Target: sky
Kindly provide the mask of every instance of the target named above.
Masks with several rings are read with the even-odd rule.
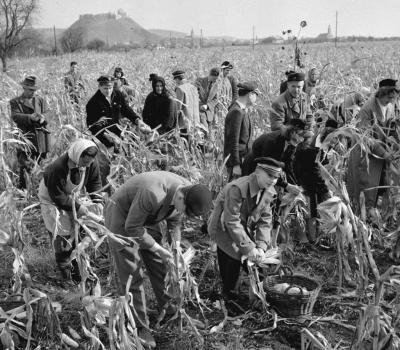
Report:
[[[302,31],[302,36],[311,37],[327,31],[328,25],[331,25],[333,34],[335,34],[335,13],[338,12],[338,36],[356,35],[381,37],[388,36],[400,36],[400,0],[248,0],[39,0],[40,8],[35,25],[39,27],[48,27],[67,28],[82,14],[92,13],[93,14],[111,12],[116,13],[118,9],[122,9],[135,21],[146,29],[164,29],[190,33],[192,28],[197,35],[202,28],[203,36],[232,36],[238,38],[251,38],[254,25],[256,36],[260,38],[272,35],[279,35],[283,30],[292,29],[296,34],[301,20],[305,20],[309,24]]]

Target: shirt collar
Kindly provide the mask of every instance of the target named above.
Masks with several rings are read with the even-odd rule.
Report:
[[[246,109],[246,106],[242,103],[240,101],[236,100],[236,102],[241,109],[244,110]]]

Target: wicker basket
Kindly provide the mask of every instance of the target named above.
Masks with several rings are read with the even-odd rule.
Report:
[[[293,275],[289,276],[268,276],[264,281],[264,287],[267,300],[276,310],[282,317],[296,317],[308,315],[311,315],[314,305],[320,291],[321,287],[317,282],[307,277],[300,275]],[[274,289],[274,285],[285,283],[290,285],[284,292],[280,292]],[[294,287],[300,287],[300,294],[288,294],[288,291]],[[309,294],[303,294],[301,288],[305,288],[308,290]]]

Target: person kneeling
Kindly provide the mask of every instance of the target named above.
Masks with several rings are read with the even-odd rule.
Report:
[[[237,179],[227,184],[217,198],[214,209],[209,220],[208,231],[217,245],[217,252],[219,268],[223,286],[223,297],[228,303],[235,299],[234,289],[238,279],[242,260],[259,261],[263,258],[264,254],[271,246],[271,237],[272,217],[270,204],[276,194],[274,186],[281,174],[284,164],[272,158],[264,157],[255,160],[257,164],[255,171],[251,174]]]

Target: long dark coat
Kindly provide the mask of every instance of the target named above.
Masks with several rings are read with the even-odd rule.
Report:
[[[105,128],[117,136],[121,136],[121,130],[119,126],[121,118],[128,118],[132,123],[136,123],[136,121],[139,117],[127,103],[122,93],[119,91],[113,90],[111,97],[111,105],[99,89],[88,102],[86,106],[87,118],[87,125],[89,129],[106,147],[111,147],[115,144],[105,137]],[[101,117],[109,118],[106,121],[99,123]]]
[[[251,119],[244,109],[241,109],[238,103],[233,103],[230,107],[225,120],[224,141],[224,158],[230,156],[226,164],[228,168],[237,165],[241,165],[245,156],[249,151],[251,146],[252,124]]]

